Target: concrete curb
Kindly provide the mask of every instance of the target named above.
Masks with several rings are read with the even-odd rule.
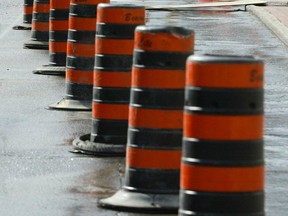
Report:
[[[267,5],[271,6],[274,5],[279,5],[277,6],[284,5],[288,5],[288,0],[268,0]]]
[[[281,41],[287,46],[288,46],[288,28],[283,24],[274,16],[266,10],[265,11],[265,7],[256,6],[252,5],[250,5],[246,7],[249,12],[253,14],[261,20]]]

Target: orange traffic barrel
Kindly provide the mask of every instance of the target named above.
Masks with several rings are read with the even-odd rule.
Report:
[[[95,43],[96,45],[94,71],[93,93],[92,112],[92,133],[87,135],[82,136],[73,142],[75,149],[90,154],[112,156],[124,156],[126,151],[129,101],[130,99],[131,75],[134,43],[134,33],[135,29],[138,25],[145,24],[145,7],[128,4],[99,4],[97,11],[97,28]]]
[[[24,0],[23,11],[23,24],[19,25],[13,27],[14,30],[31,30],[32,17],[33,9],[33,0]]]
[[[50,4],[50,0],[34,0],[33,7],[32,21],[31,40],[25,43],[24,44],[24,48],[35,49],[43,49],[48,50],[49,30],[49,20]]]
[[[63,1],[55,0],[50,0],[50,5],[49,28],[49,64],[36,69],[32,72],[36,74],[54,75],[58,75],[65,76],[66,64],[67,41],[68,31],[68,26],[69,10],[70,0],[61,0]]]
[[[194,47],[194,31],[185,28],[170,26],[138,26],[135,31],[135,40],[132,73],[132,82],[129,109],[128,134],[126,161],[125,182],[123,188],[111,197],[100,200],[99,205],[104,208],[108,208],[126,211],[170,213],[178,211],[179,203],[179,190],[180,168],[183,119],[184,94],[185,80],[185,64],[187,57],[193,53]]]
[[[109,0],[71,0],[70,3],[69,22],[68,31],[67,48],[66,71],[66,95],[62,100],[49,106],[52,109],[88,111],[92,110],[93,75],[95,52],[95,43],[96,25],[97,7],[99,3],[109,3]]]
[[[180,207],[179,212],[181,216],[192,215],[255,215],[264,216],[264,169],[263,146],[263,99],[263,73],[264,67],[262,61],[251,56],[207,55],[201,56],[190,56],[187,61],[184,116],[183,141],[180,186]]]

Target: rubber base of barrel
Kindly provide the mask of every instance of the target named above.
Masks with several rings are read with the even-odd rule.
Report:
[[[65,76],[66,67],[64,66],[59,66],[47,65],[43,65],[43,66],[38,68],[34,70],[33,69],[33,74],[50,75],[61,76]]]
[[[74,150],[73,150],[69,152],[76,153],[90,155],[92,155],[102,157],[120,157],[125,156],[126,152],[126,144],[117,144],[95,143],[90,141],[90,134],[87,134],[75,139],[72,143],[73,144]]]
[[[67,111],[92,111],[92,100],[90,101],[83,101],[68,99],[64,98],[58,102],[51,105],[47,108],[50,109],[60,110]]]
[[[32,25],[30,24],[26,24],[22,23],[24,24],[13,26],[12,29],[15,30],[31,30],[32,29]]]
[[[149,213],[174,214],[178,212],[179,204],[179,194],[148,194],[136,192],[132,192],[124,189],[121,189],[112,196],[111,197],[100,200],[98,204],[100,207],[115,210],[130,212]]]
[[[24,43],[23,47],[29,49],[35,49],[48,50],[49,48],[49,43],[45,41],[36,41],[30,40],[32,41],[29,41],[25,43]]]

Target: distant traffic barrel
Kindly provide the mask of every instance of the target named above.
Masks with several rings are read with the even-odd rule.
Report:
[[[14,30],[31,30],[32,17],[33,11],[33,0],[24,0],[23,9],[23,24],[14,26],[13,27]]]
[[[125,156],[127,139],[128,117],[129,102],[130,98],[131,76],[133,54],[134,38],[134,32],[137,25],[145,24],[145,7],[128,4],[99,4],[97,12],[97,27],[95,45],[96,53],[95,57],[94,78],[92,113],[92,133],[81,137],[73,142],[74,147],[82,151],[86,151],[90,154],[111,156],[120,155]]]
[[[48,50],[49,30],[49,20],[50,4],[50,0],[34,0],[33,8],[32,21],[31,40],[25,43],[24,44],[24,48],[35,49],[44,49]]]
[[[190,56],[187,61],[186,72],[185,105],[184,111],[183,148],[181,168],[180,215],[230,215],[251,215],[264,216],[264,169],[263,146],[263,72],[263,61],[250,56],[204,55],[202,56]]]
[[[69,10],[70,0],[50,0],[50,5],[49,28],[49,64],[36,69],[36,70],[32,71],[37,74],[54,75],[60,75],[65,76],[66,57],[67,47],[68,26]]]
[[[109,0],[70,0],[70,6],[69,21],[67,45],[66,75],[66,96],[59,102],[50,106],[50,108],[55,109],[77,110],[88,111],[92,109],[93,74],[95,51],[96,16],[98,3],[109,3]]]
[[[106,208],[144,212],[177,212],[179,204],[179,188],[181,149],[183,118],[184,92],[185,80],[185,64],[187,57],[193,53],[194,47],[194,31],[185,28],[169,26],[137,26],[135,33],[135,38],[134,53],[132,75],[132,83],[130,99],[129,112],[128,139],[126,163],[125,180],[124,187],[111,197],[106,199],[100,200],[100,206]]]
[[[23,19],[23,23],[26,23],[31,24],[32,22],[33,6],[33,0],[24,0],[24,10]]]

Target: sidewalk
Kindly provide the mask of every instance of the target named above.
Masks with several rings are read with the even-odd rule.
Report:
[[[288,15],[287,17],[288,11],[288,1],[272,1],[268,1],[268,2],[266,6],[257,6],[251,5],[247,6],[247,10],[253,14],[257,17],[275,34],[284,44],[288,46]]]

